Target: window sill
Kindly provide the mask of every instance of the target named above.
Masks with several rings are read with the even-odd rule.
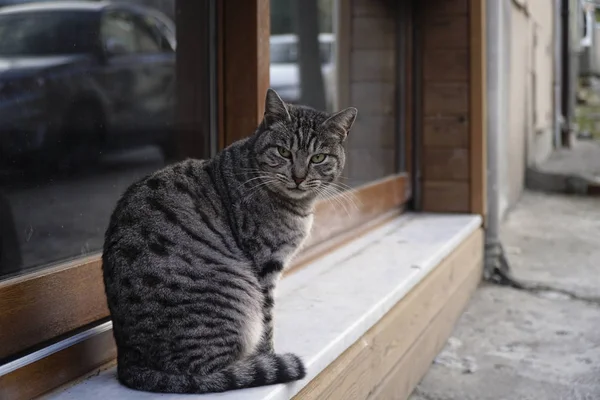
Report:
[[[276,303],[276,351],[281,352],[295,352],[303,358],[307,366],[307,377],[302,381],[286,385],[279,385],[201,396],[203,398],[246,400],[267,399],[271,400],[288,399],[295,395],[358,340],[466,239],[481,226],[481,217],[467,215],[416,214],[405,214],[333,252],[280,281]],[[178,399],[183,397],[179,395],[161,395],[130,390],[119,384],[115,377],[115,369],[112,368],[62,391],[51,394],[46,398],[59,400],[92,399]]]

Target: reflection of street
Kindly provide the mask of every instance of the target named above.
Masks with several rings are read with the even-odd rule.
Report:
[[[152,146],[140,149],[106,156],[93,169],[68,178],[46,179],[26,185],[20,180],[19,184],[7,187],[2,183],[4,194],[11,206],[22,257],[23,269],[34,267],[99,251],[103,243],[103,237],[110,215],[119,197],[132,182],[162,167],[164,162],[160,151]],[[0,275],[5,275],[4,266],[0,265]]]

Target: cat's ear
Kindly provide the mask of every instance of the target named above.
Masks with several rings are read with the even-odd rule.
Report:
[[[340,136],[342,141],[345,140],[356,118],[358,111],[355,107],[350,107],[345,109],[334,114],[326,120],[323,124],[323,129],[334,133]]]
[[[286,105],[280,97],[275,90],[269,88],[267,91],[265,103],[265,111],[264,116],[265,122],[269,125],[275,122],[281,121],[290,122],[291,118],[288,110]]]

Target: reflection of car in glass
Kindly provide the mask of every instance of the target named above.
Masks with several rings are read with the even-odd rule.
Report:
[[[174,106],[175,62],[175,25],[166,16],[154,10],[120,3],[72,1],[68,2],[46,2],[0,8],[0,157],[13,159],[25,155],[39,155],[54,161],[59,157],[73,157],[77,154],[92,158],[99,148],[120,147],[154,143],[167,146],[167,136],[172,126]]]
[[[270,36],[270,86],[277,91],[284,101],[295,103],[300,102],[300,81],[298,61],[297,35],[293,34],[282,34]],[[321,61],[321,67],[325,89],[326,101],[327,106],[331,109],[333,100],[335,84],[334,79],[335,67],[334,55],[335,35],[327,33],[320,33],[319,38]]]

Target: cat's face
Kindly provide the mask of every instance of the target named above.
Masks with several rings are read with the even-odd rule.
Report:
[[[256,141],[255,150],[262,180],[269,189],[276,191],[285,196],[296,199],[313,198],[320,194],[324,196],[334,194],[331,185],[340,175],[344,167],[345,159],[344,141],[357,115],[356,108],[349,108],[332,115],[307,108],[285,104],[273,90],[269,90],[267,94],[265,117],[263,123],[264,130],[260,132]]]

